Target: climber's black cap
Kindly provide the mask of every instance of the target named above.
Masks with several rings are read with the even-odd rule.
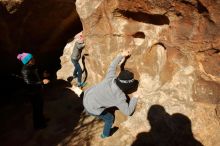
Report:
[[[127,70],[122,70],[116,79],[116,83],[119,88],[124,92],[128,94],[128,93],[132,92],[132,91],[137,89],[138,83],[138,81],[134,79],[134,74],[131,72]]]

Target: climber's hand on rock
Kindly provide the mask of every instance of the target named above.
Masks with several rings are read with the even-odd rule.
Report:
[[[129,50],[125,50],[120,54],[125,57],[132,55],[131,54],[131,50],[130,49]]]

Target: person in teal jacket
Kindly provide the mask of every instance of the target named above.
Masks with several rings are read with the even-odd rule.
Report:
[[[111,135],[111,131],[114,120],[114,115],[106,110],[112,107],[117,107],[120,111],[126,115],[130,115],[134,112],[137,102],[137,97],[134,97],[130,99],[129,104],[127,101],[126,93],[130,90],[136,86],[138,81],[134,79],[134,74],[131,72],[127,70],[122,70],[118,76],[116,76],[116,70],[117,66],[125,57],[130,56],[130,51],[124,51],[121,53],[113,60],[103,81],[102,81],[98,84],[88,89],[84,92],[83,99],[83,105],[84,107],[86,112],[103,120],[104,120],[105,123],[104,127],[102,135],[101,133],[101,138],[105,138],[110,136]]]

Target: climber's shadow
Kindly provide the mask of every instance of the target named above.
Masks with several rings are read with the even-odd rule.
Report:
[[[151,106],[148,112],[147,118],[149,121],[151,128],[149,132],[143,132],[138,134],[135,141],[133,142],[132,146],[145,146],[143,145],[150,146],[203,146],[201,143],[194,138],[191,128],[191,123],[190,119],[186,116],[180,113],[176,113],[172,115],[169,115],[162,106],[158,105],[155,105]]]
[[[86,81],[88,76],[88,72],[85,64],[85,60],[86,56],[89,56],[89,54],[85,54],[82,56],[82,60],[83,68],[82,73],[86,72],[85,73],[85,74],[83,82],[85,82]]]
[[[89,56],[89,54],[84,54],[82,57],[82,63],[83,65],[82,74],[85,73],[85,75],[83,81],[84,83],[86,81],[88,76],[88,72],[86,67],[85,60],[86,56]],[[73,76],[69,76],[67,79],[68,82],[70,82],[74,79]]]

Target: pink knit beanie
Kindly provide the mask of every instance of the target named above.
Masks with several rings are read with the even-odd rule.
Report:
[[[23,64],[27,64],[33,57],[32,54],[28,53],[20,53],[22,54],[18,54],[17,57],[18,60],[22,61]]]
[[[84,42],[84,38],[82,34],[82,32],[78,33],[77,36],[76,34],[74,38],[75,38],[78,43],[83,43]]]

